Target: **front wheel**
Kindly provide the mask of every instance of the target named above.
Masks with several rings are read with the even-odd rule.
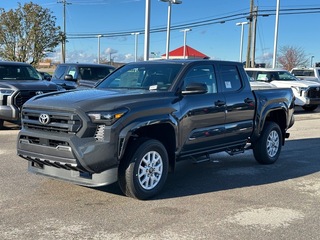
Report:
[[[257,141],[257,142],[253,144],[253,151],[256,161],[262,164],[271,164],[275,162],[278,158],[280,154],[282,146],[282,133],[280,128],[279,125],[273,122],[266,122],[262,133],[260,137]]]
[[[318,106],[319,105],[305,105],[301,107],[306,111],[310,112],[315,110]]]
[[[131,197],[143,200],[158,194],[164,185],[168,174],[168,167],[169,163],[167,151],[163,144],[157,140],[151,139],[137,139],[129,148],[122,163],[121,161],[118,174],[119,184],[121,189],[125,195]]]

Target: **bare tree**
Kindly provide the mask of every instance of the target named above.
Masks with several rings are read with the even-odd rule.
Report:
[[[293,68],[296,67],[300,66],[304,66],[307,64],[308,60],[307,56],[306,56],[305,52],[302,48],[298,47],[288,46],[284,46],[280,48],[280,52],[279,56],[277,60],[281,67],[289,71]]]
[[[19,3],[17,10],[10,10],[6,12],[2,7],[0,10],[0,57],[5,60],[13,61],[26,62],[36,65],[40,60],[46,56],[46,53],[53,52],[55,47],[61,42],[64,36],[59,27],[55,26],[56,19],[49,10],[31,2],[23,5],[23,6]]]

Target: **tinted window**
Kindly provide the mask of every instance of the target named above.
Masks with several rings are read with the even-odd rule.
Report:
[[[220,70],[221,70],[222,86],[224,92],[230,92],[239,90],[242,86],[241,78],[239,73],[237,67],[233,65],[221,65]]]
[[[259,81],[269,81],[269,82],[274,80],[289,81],[297,81],[298,79],[293,75],[290,72],[286,71],[258,71],[256,80]]]
[[[66,71],[68,67],[66,66],[58,66],[54,73],[54,78],[60,79],[64,79],[64,74]]]
[[[76,74],[77,70],[76,72],[76,67],[75,66],[71,66],[68,71],[67,74],[70,75],[75,79],[77,78]]]
[[[21,66],[7,65],[4,65],[0,66],[0,80],[41,80],[42,78],[40,75],[33,67],[29,66]]]
[[[100,80],[104,78],[112,72],[113,70],[112,68],[104,67],[80,67],[79,70],[79,76],[78,78],[85,80]]]
[[[292,74],[296,75],[297,76],[310,76],[314,77],[314,71],[312,70],[292,70]]]
[[[183,90],[185,90],[186,86],[191,83],[202,83],[206,85],[208,90],[207,94],[208,93],[216,93],[217,89],[216,78],[214,69],[212,65],[202,65],[194,67],[191,70],[190,69],[184,79],[184,85]]]
[[[295,81],[298,79],[289,72],[285,71],[279,71],[278,74],[279,77],[278,80],[287,81],[293,81],[291,80]]]

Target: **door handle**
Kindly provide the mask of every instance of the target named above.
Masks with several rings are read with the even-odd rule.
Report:
[[[219,100],[218,99],[215,103],[215,107],[216,106],[220,107],[225,105],[226,104],[225,101]]]
[[[252,104],[254,101],[254,100],[250,98],[247,98],[243,101],[248,104]]]

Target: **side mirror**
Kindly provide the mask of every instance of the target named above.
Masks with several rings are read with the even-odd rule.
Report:
[[[184,95],[197,94],[203,94],[208,92],[208,89],[206,84],[202,83],[191,83],[186,86],[185,90],[182,91],[183,96]]]
[[[69,81],[76,81],[78,80],[74,79],[72,75],[68,74],[66,76],[65,74],[64,80]]]

